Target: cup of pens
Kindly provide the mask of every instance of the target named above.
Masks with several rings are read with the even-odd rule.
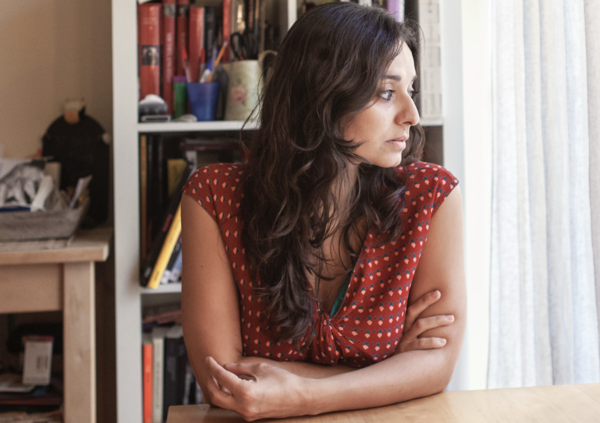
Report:
[[[220,89],[220,84],[217,82],[207,82],[199,83],[187,83],[187,90],[191,113],[196,116],[198,121],[215,121]]]

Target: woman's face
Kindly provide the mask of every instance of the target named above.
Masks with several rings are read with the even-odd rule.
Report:
[[[373,165],[385,168],[398,166],[402,159],[402,153],[406,146],[410,127],[419,123],[419,114],[412,99],[413,83],[416,77],[414,62],[411,50],[404,44],[402,50],[390,65],[381,82],[381,87],[373,103],[356,114],[354,118],[346,124],[342,119],[342,124],[344,139],[364,143],[354,151]]]

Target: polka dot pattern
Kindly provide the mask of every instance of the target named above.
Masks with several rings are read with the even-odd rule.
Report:
[[[409,292],[429,230],[431,219],[444,200],[458,183],[457,179],[443,167],[425,162],[418,162],[397,168],[407,183],[406,203],[402,213],[405,223],[404,230],[399,239],[387,243],[369,231],[354,269],[343,304],[335,315],[331,316],[315,307],[314,319],[316,333],[308,346],[309,328],[299,350],[290,342],[278,342],[271,338],[263,304],[253,291],[254,284],[260,285],[260,280],[253,281],[250,276],[248,259],[241,241],[242,223],[240,219],[240,206],[243,195],[240,182],[245,169],[243,164],[214,164],[199,169],[193,174],[183,190],[194,198],[213,218],[219,226],[240,295],[240,318],[244,356],[258,356],[283,361],[310,361],[323,364],[341,364],[353,367],[364,367],[389,357],[395,350],[402,336]]]

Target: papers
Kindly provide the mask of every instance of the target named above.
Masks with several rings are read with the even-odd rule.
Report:
[[[43,177],[43,171],[45,162],[41,160],[17,159],[12,159],[0,158],[0,209],[14,209],[29,210],[38,190]]]
[[[22,384],[22,377],[20,374],[12,373],[5,373],[0,375],[0,392],[23,393],[27,393],[32,391],[36,386],[32,384]]]

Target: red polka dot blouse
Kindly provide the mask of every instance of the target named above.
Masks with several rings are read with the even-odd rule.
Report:
[[[240,322],[244,356],[263,357],[280,361],[310,361],[323,364],[341,364],[353,367],[364,367],[389,357],[395,350],[402,336],[409,291],[429,230],[431,219],[444,200],[459,182],[446,168],[421,161],[397,168],[407,183],[405,208],[401,212],[407,223],[401,237],[394,242],[382,243],[372,231],[368,233],[351,277],[343,303],[335,315],[331,316],[315,307],[314,319],[316,332],[310,346],[303,345],[299,351],[290,341],[281,343],[273,340],[266,326],[268,322],[264,315],[264,307],[253,292],[254,281],[250,278],[249,265],[241,239],[242,222],[240,216],[242,193],[241,181],[245,166],[241,164],[215,164],[200,168],[191,177],[182,191],[193,197],[213,218],[219,226],[240,295]]]

